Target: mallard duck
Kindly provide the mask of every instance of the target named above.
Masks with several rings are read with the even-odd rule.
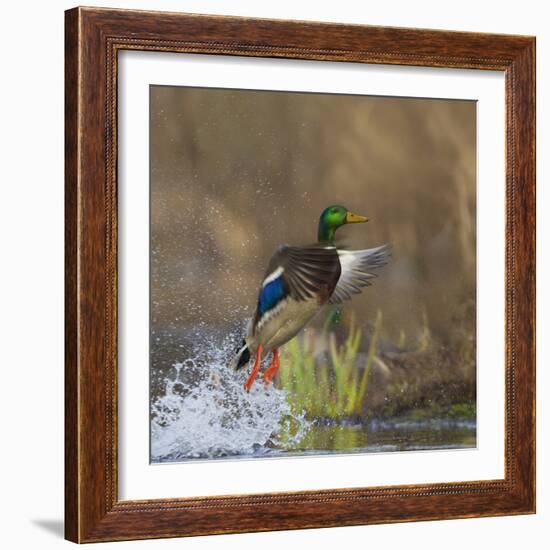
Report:
[[[249,391],[260,370],[262,357],[272,352],[272,361],[262,377],[266,385],[272,381],[280,366],[278,348],[296,336],[320,310],[325,304],[337,304],[361,292],[361,288],[370,285],[375,275],[369,271],[385,265],[388,245],[362,250],[348,250],[336,248],[335,235],[337,229],[346,224],[367,222],[369,218],[351,213],[344,206],[334,205],[328,207],[321,213],[318,229],[318,242],[312,245],[302,246],[281,245],[270,260],[260,287],[255,314],[249,323],[243,342],[232,362],[232,367],[238,370],[248,365],[252,356],[256,356],[254,366],[245,384],[245,389]]]

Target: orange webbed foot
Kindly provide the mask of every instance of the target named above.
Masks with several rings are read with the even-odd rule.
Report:
[[[279,359],[278,350],[274,348],[273,355],[271,363],[267,370],[264,373],[262,377],[266,386],[270,384],[272,381],[280,367],[280,363]]]
[[[259,345],[256,354],[256,358],[253,370],[251,372],[244,386],[245,390],[249,391],[253,384],[259,372],[261,365],[261,358],[263,349],[261,345]]]

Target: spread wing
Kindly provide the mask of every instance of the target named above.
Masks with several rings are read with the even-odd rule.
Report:
[[[273,272],[272,268],[282,268],[281,276],[288,286],[290,296],[299,301],[308,299],[323,293],[331,294],[340,276],[340,264],[337,252],[335,247],[319,246],[298,247],[282,246],[277,251],[271,260],[267,275]]]
[[[386,264],[389,253],[389,245],[383,245],[376,248],[361,250],[337,250],[341,267],[341,274],[333,293],[329,300],[329,304],[336,304],[352,297],[352,295],[360,293],[362,288],[371,284],[371,280],[377,276],[370,270],[379,268]]]
[[[315,245],[300,247],[282,245],[275,253],[269,263],[259,294],[256,319],[275,306],[281,301],[289,296],[298,301],[303,301],[317,296],[321,301],[326,301],[333,291],[340,276],[340,263],[337,250],[334,246]]]

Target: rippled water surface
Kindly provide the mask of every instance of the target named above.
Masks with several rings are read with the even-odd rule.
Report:
[[[151,421],[151,462],[173,462],[200,459],[305,455],[318,454],[467,448],[476,446],[476,427],[474,421],[443,419],[415,421],[408,419],[375,419],[335,422],[324,419],[307,419],[302,411],[293,411],[287,393],[273,385],[265,387],[259,379],[248,393],[242,388],[248,372],[236,372],[228,368],[228,349],[232,347],[232,342],[220,347],[206,346],[196,358],[173,364],[162,370],[152,386]]]

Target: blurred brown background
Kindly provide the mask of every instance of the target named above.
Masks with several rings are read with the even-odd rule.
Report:
[[[160,325],[207,323],[221,326],[235,317],[253,313],[259,283],[271,254],[280,243],[304,244],[315,241],[319,214],[328,204],[341,203],[356,213],[370,216],[369,224],[340,228],[337,238],[354,248],[365,248],[388,242],[393,246],[393,258],[374,285],[350,303],[360,316],[369,316],[379,308],[384,309],[385,329],[396,337],[401,330],[414,335],[425,310],[433,333],[444,341],[450,338],[456,316],[475,295],[475,217],[476,131],[475,102],[439,100],[163,87],[151,88],[152,289],[154,322]]]
[[[460,350],[461,357],[444,367],[475,389],[475,317],[476,103],[469,101],[380,97],[154,86],[151,90],[151,234],[152,366],[160,368],[173,357],[164,357],[162,350],[170,346],[185,348],[185,334],[200,338],[199,329],[222,335],[234,330],[253,314],[259,285],[269,258],[280,243],[303,244],[315,242],[319,215],[328,204],[343,204],[353,212],[370,217],[368,224],[342,227],[337,234],[338,240],[353,248],[366,248],[389,242],[392,246],[391,262],[380,271],[374,285],[346,304],[346,314],[354,310],[360,325],[369,326],[379,309],[383,313],[381,340],[388,349],[415,350],[428,332],[432,348]],[[184,348],[178,360],[185,360]]]

